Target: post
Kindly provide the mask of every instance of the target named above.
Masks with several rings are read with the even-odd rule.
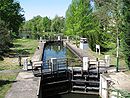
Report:
[[[24,70],[28,70],[28,59],[26,57],[24,60],[23,68]]]
[[[20,65],[21,67],[21,56],[18,56],[19,67]]]
[[[105,55],[105,63],[106,67],[109,67],[110,65],[110,55]]]
[[[88,71],[89,66],[88,63],[88,57],[83,57],[83,71]]]
[[[61,39],[60,35],[59,37],[58,35],[58,41],[62,40]]]
[[[98,79],[100,77],[99,70],[99,63],[98,58],[96,58],[97,64],[97,71]]]
[[[58,58],[51,58],[52,71],[53,73],[53,71],[57,71],[58,70],[57,59]]]
[[[98,51],[100,56],[100,45],[97,45],[96,43],[96,55]]]
[[[42,42],[42,37],[40,37],[40,42]]]
[[[69,42],[69,36],[67,36],[67,42]]]
[[[117,36],[117,63],[116,68],[116,72],[118,72],[119,66],[119,43],[118,34]]]

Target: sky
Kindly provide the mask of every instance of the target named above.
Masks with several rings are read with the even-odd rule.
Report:
[[[52,19],[53,18],[57,15],[60,16],[64,16],[65,18],[65,13],[68,8],[68,7],[71,3],[72,0],[16,0],[19,1],[22,8],[23,8],[26,20],[30,20],[31,19],[35,16],[39,15],[43,17],[47,16]]]

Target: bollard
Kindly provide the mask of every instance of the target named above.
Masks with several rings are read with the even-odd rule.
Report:
[[[42,37],[40,37],[40,42],[42,42]]]
[[[88,71],[89,66],[88,61],[88,57],[83,57],[83,71]]]
[[[106,67],[109,67],[110,65],[110,55],[105,55],[105,61]]]
[[[24,62],[23,67],[24,70],[28,70],[28,59],[26,58],[24,58]]]
[[[58,35],[58,41],[62,40],[61,39],[60,35],[59,37]]]
[[[51,62],[52,72],[55,71],[59,70],[58,69],[57,60],[57,58],[51,58]]]
[[[69,36],[67,36],[67,42],[69,42]]]

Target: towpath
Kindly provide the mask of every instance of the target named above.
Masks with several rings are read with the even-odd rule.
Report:
[[[66,42],[67,47],[71,50],[72,50],[73,53],[78,56],[81,61],[83,57],[89,57],[89,59],[96,59],[95,56],[94,56],[90,53],[88,52],[90,52],[89,49],[89,48],[85,50],[79,48],[75,45],[69,42]]]
[[[40,85],[41,77],[38,77],[34,76],[33,71],[29,71],[17,70],[8,70],[4,71],[1,71],[0,73],[8,73],[19,72],[19,73],[16,79],[16,82],[13,83],[11,89],[10,89],[5,97],[6,98],[38,98],[40,87]],[[43,52],[44,45],[45,43],[44,41],[40,41],[39,44],[39,45],[36,50],[31,60],[33,61],[31,62],[37,61],[41,61]]]
[[[35,77],[32,72],[33,71],[30,71],[26,72],[20,72],[17,77],[16,80],[16,82],[14,82],[11,88],[8,92],[6,96],[4,97],[7,98],[38,98],[37,93],[39,89],[39,84],[40,78],[39,77]]]

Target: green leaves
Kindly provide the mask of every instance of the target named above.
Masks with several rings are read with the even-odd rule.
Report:
[[[95,16],[96,11],[93,11],[93,9],[90,4],[90,1],[88,0],[72,0],[72,4],[69,7],[66,13],[65,31],[65,34],[70,35],[68,36],[73,35],[78,35],[82,37],[86,37],[88,39],[89,47],[93,50],[95,50],[95,45],[97,44],[101,45],[101,49],[104,50],[106,48],[107,48],[105,44],[105,41],[107,37],[105,35],[104,37],[104,32],[101,32],[101,29],[99,23],[100,25],[100,22],[96,16],[96,14]]]
[[[20,2],[17,2],[13,0],[0,0],[0,56],[5,54],[9,49],[9,48],[12,44],[11,43],[12,39],[17,36],[18,38],[18,31],[21,24],[24,20],[23,14],[20,13],[23,11],[19,3]]]
[[[1,56],[2,55],[6,52],[8,51],[9,47],[10,36],[9,36],[7,27],[5,23],[5,22],[0,19],[0,58]]]
[[[59,33],[63,33],[64,27],[64,17],[59,17],[56,15],[54,19],[52,21],[51,26],[51,30],[54,32]]]
[[[0,0],[0,17],[4,22],[5,20],[5,24],[6,24],[8,29],[11,30],[17,34],[15,35],[18,35],[18,31],[21,24],[24,20],[23,14],[20,13],[23,12],[23,11],[19,3],[20,2],[17,2],[13,0]]]
[[[122,26],[123,34],[124,35],[123,38],[123,45],[122,43],[123,47],[123,53],[125,54],[125,58],[128,69],[130,70],[130,1],[128,0],[124,0],[123,15],[124,17]]]

